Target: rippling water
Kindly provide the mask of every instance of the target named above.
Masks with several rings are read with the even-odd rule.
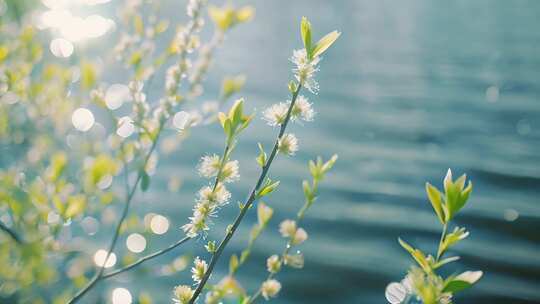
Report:
[[[454,249],[463,259],[455,265],[460,269],[482,269],[486,274],[477,286],[455,300],[459,303],[540,303],[540,30],[540,1],[319,1],[252,1],[257,10],[257,18],[248,25],[234,30],[218,53],[213,75],[207,79],[209,98],[218,91],[220,78],[225,74],[245,72],[248,78],[245,96],[250,108],[259,111],[268,105],[286,99],[291,66],[288,60],[293,48],[300,47],[298,24],[302,14],[311,18],[316,37],[336,28],[344,32],[336,45],[324,57],[319,75],[321,93],[312,97],[318,114],[315,122],[290,128],[300,137],[301,151],[296,158],[278,158],[270,175],[283,181],[279,190],[267,200],[276,212],[268,231],[263,234],[248,265],[241,270],[240,279],[247,289],[254,290],[265,275],[264,259],[270,254],[281,251],[284,245],[276,230],[280,220],[293,215],[302,203],[300,182],[307,176],[306,161],[318,154],[327,157],[336,151],[340,156],[339,162],[322,187],[320,196],[304,224],[311,237],[302,249],[306,257],[305,270],[287,270],[280,277],[285,287],[276,303],[385,303],[384,289],[387,284],[403,277],[412,261],[397,243],[398,235],[423,248],[434,250],[441,231],[423,191],[426,180],[440,186],[447,168],[452,168],[456,174],[467,173],[476,185],[470,203],[455,221],[471,230],[470,238]],[[193,165],[204,152],[221,153],[221,131],[214,127],[195,130],[179,152],[163,160],[150,192],[138,198],[138,212],[159,212],[167,215],[175,229],[149,244],[153,247],[168,243],[180,234],[177,229],[185,220],[192,205],[193,193],[205,182],[196,175]],[[234,188],[234,200],[243,200],[258,174],[254,160],[258,140],[269,146],[276,132],[258,120],[241,138],[234,158],[242,160],[242,180]],[[137,276],[134,272],[132,292],[150,291],[160,304],[169,300],[171,286],[190,279],[187,273],[172,277]],[[229,255],[245,246],[248,230],[255,216],[252,211],[219,264],[218,274],[225,273]],[[221,238],[223,230],[237,213],[233,203],[216,221],[211,238]],[[167,194],[166,181],[171,176],[179,176],[185,181],[181,194]],[[122,278],[106,288],[126,285]],[[187,249],[202,247],[200,243],[188,245]],[[171,261],[173,254],[159,261]]]

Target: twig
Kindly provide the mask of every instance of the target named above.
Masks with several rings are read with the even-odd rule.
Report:
[[[107,279],[117,275],[129,270],[149,260],[153,259],[162,255],[172,250],[186,242],[190,240],[190,237],[185,237],[178,241],[163,249],[157,251],[151,254],[145,256],[132,263],[121,268],[102,275],[101,280]]]
[[[24,242],[23,240],[16,231],[8,227],[1,221],[0,222],[0,230],[4,231],[7,234],[16,242],[19,244],[23,244]]]
[[[278,151],[279,143],[280,140],[284,134],[291,116],[291,113],[298,95],[301,89],[301,85],[298,85],[297,90],[293,93],[292,100],[287,113],[285,120],[281,126],[280,130],[271,153],[262,171],[256,184],[253,188],[247,200],[233,224],[231,228],[227,230],[227,232],[224,238],[215,252],[212,256],[210,263],[206,272],[196,289],[189,303],[193,304],[202,291],[212,272],[220,256],[236,230],[240,224],[247,211],[251,206],[255,200],[257,192],[265,179],[271,165]]]
[[[296,226],[299,227],[304,218],[305,213],[313,201],[306,199],[305,203],[298,213],[296,221]],[[286,246],[281,255],[281,259],[284,259],[289,252],[292,247],[292,240],[294,237],[294,235],[288,239]],[[262,288],[259,288],[255,294],[249,299],[248,304],[256,303],[255,301],[262,293]],[[270,272],[267,277],[265,281],[273,279],[277,274],[277,272]],[[312,193],[317,193],[318,185],[317,181],[314,181]]]
[[[120,233],[121,227],[128,213],[131,202],[134,195],[138,187],[143,175],[142,173],[148,162],[148,161],[157,145],[158,140],[160,135],[163,128],[164,123],[162,121],[159,126],[157,134],[148,153],[145,157],[141,171],[139,171],[137,178],[131,190],[129,190],[120,220],[117,224],[116,228],[104,261],[95,275],[87,285],[87,286],[80,290],[68,303],[70,304],[75,303],[79,300],[91,289],[98,283],[103,274],[105,267],[110,255],[114,249],[118,239]]]

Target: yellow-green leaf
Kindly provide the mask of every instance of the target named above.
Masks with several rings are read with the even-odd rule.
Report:
[[[317,57],[321,55],[338,39],[341,34],[340,32],[334,31],[321,38],[315,45],[311,53],[312,54],[312,58]]]

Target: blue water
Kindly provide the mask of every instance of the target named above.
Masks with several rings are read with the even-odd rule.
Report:
[[[338,42],[323,58],[318,76],[321,87],[319,95],[310,97],[318,113],[314,123],[290,126],[299,138],[301,150],[295,158],[279,157],[272,168],[271,177],[282,181],[279,190],[266,201],[276,212],[268,229],[260,238],[250,261],[240,272],[239,279],[245,288],[252,293],[266,275],[264,262],[266,257],[282,250],[284,243],[276,230],[281,220],[294,215],[302,203],[301,182],[307,175],[306,161],[318,155],[340,154],[339,161],[322,186],[320,198],[310,211],[304,224],[311,238],[300,248],[306,257],[305,270],[284,270],[279,277],[284,286],[277,303],[385,303],[384,290],[388,283],[402,278],[412,261],[396,242],[399,235],[416,246],[434,251],[441,230],[423,191],[426,180],[440,187],[447,169],[452,168],[456,174],[467,173],[475,187],[469,204],[456,219],[456,224],[467,227],[472,235],[452,251],[463,258],[454,266],[458,270],[483,270],[485,275],[477,286],[456,298],[457,303],[471,304],[504,303],[540,303],[540,30],[540,1],[366,1],[281,0],[277,1],[241,1],[255,5],[257,12],[255,20],[234,30],[216,55],[212,74],[207,78],[205,98],[217,95],[221,78],[227,74],[246,73],[248,80],[244,93],[248,109],[260,111],[270,104],[288,99],[286,85],[291,76],[290,56],[293,48],[300,48],[298,24],[302,14],[310,18],[316,37],[335,29],[344,32]],[[137,197],[134,210],[142,215],[150,211],[164,214],[170,219],[173,229],[163,236],[154,236],[150,241],[151,248],[158,248],[180,236],[179,229],[190,212],[195,191],[206,182],[197,176],[194,165],[203,153],[221,153],[223,132],[216,126],[196,129],[178,152],[162,158],[150,191]],[[244,199],[259,173],[254,159],[259,141],[269,147],[277,131],[258,118],[239,140],[234,158],[241,160],[242,180],[232,187],[234,201]],[[189,281],[188,271],[172,276],[152,276],[147,273],[134,272],[102,286],[103,296],[117,286],[128,286],[134,295],[148,291],[157,303],[167,303],[174,285]],[[220,261],[214,280],[226,273],[229,255],[245,247],[248,231],[255,219],[252,211]],[[236,204],[231,204],[215,222],[210,239],[221,239],[225,228],[237,213]],[[148,264],[150,269],[194,248],[203,257],[202,242],[197,242]],[[169,194],[165,183],[172,176],[180,176],[184,183],[179,193]],[[165,10],[171,17],[179,15],[178,10]]]

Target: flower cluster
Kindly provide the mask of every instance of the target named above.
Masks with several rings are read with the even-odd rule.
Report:
[[[231,161],[226,162],[225,165],[221,166],[221,159],[218,155],[214,154],[213,155],[207,156],[202,157],[201,161],[198,168],[200,175],[206,178],[210,178],[215,177],[220,173],[220,178],[225,182],[233,182],[239,180],[240,177],[239,172],[239,166],[237,160]]]
[[[313,121],[315,114],[315,112],[312,107],[312,103],[310,103],[307,97],[301,95],[298,96],[294,105],[291,111],[290,117],[291,121],[298,121],[302,120],[308,122]],[[271,126],[281,126],[284,121],[285,121],[291,102],[289,99],[287,102],[283,102],[275,104],[263,111],[263,119]]]
[[[317,94],[319,90],[319,85],[313,76],[320,70],[317,66],[320,60],[319,57],[309,59],[306,49],[293,50],[293,55],[290,59],[295,65],[293,71],[298,82],[307,89],[314,94]]]
[[[189,23],[178,31],[176,35],[172,46],[180,55],[176,64],[168,68],[166,73],[165,84],[167,99],[173,102],[179,101],[182,97],[178,95],[178,88],[180,85],[182,79],[186,77],[188,71],[192,65],[190,60],[187,56],[188,53],[191,53],[200,46],[200,42],[199,38],[195,33],[199,32],[204,24],[204,20],[202,17],[202,7],[206,4],[206,0],[189,0],[187,8],[187,15],[191,18]]]
[[[199,175],[209,179],[214,177],[214,182],[212,186],[205,186],[198,192],[196,203],[193,209],[193,215],[189,218],[190,222],[181,227],[189,237],[194,237],[209,230],[209,219],[217,215],[217,210],[227,204],[232,196],[226,188],[224,184],[238,181],[240,177],[238,160],[230,161],[230,156],[234,147],[233,141],[236,135],[252,120],[243,114],[243,100],[239,99],[231,109],[228,117],[222,112],[222,118],[227,121],[227,131],[229,136],[227,142],[227,146],[222,157],[215,154],[211,155],[203,156],[198,166]]]
[[[268,300],[272,297],[276,297],[279,292],[281,289],[281,283],[274,279],[269,279],[262,283],[261,290],[262,296],[267,300]]]
[[[292,156],[293,155],[297,152],[299,148],[298,145],[298,141],[295,135],[291,133],[286,133],[288,134],[285,134],[280,138],[278,142],[278,146],[279,152],[283,153],[283,154]]]
[[[179,304],[188,304],[191,299],[193,296],[194,291],[190,286],[184,285],[180,285],[175,287],[173,293],[174,293],[173,302]]]
[[[208,268],[206,261],[202,260],[198,257],[196,257],[194,261],[194,265],[191,270],[193,280],[198,283],[201,281]]]

